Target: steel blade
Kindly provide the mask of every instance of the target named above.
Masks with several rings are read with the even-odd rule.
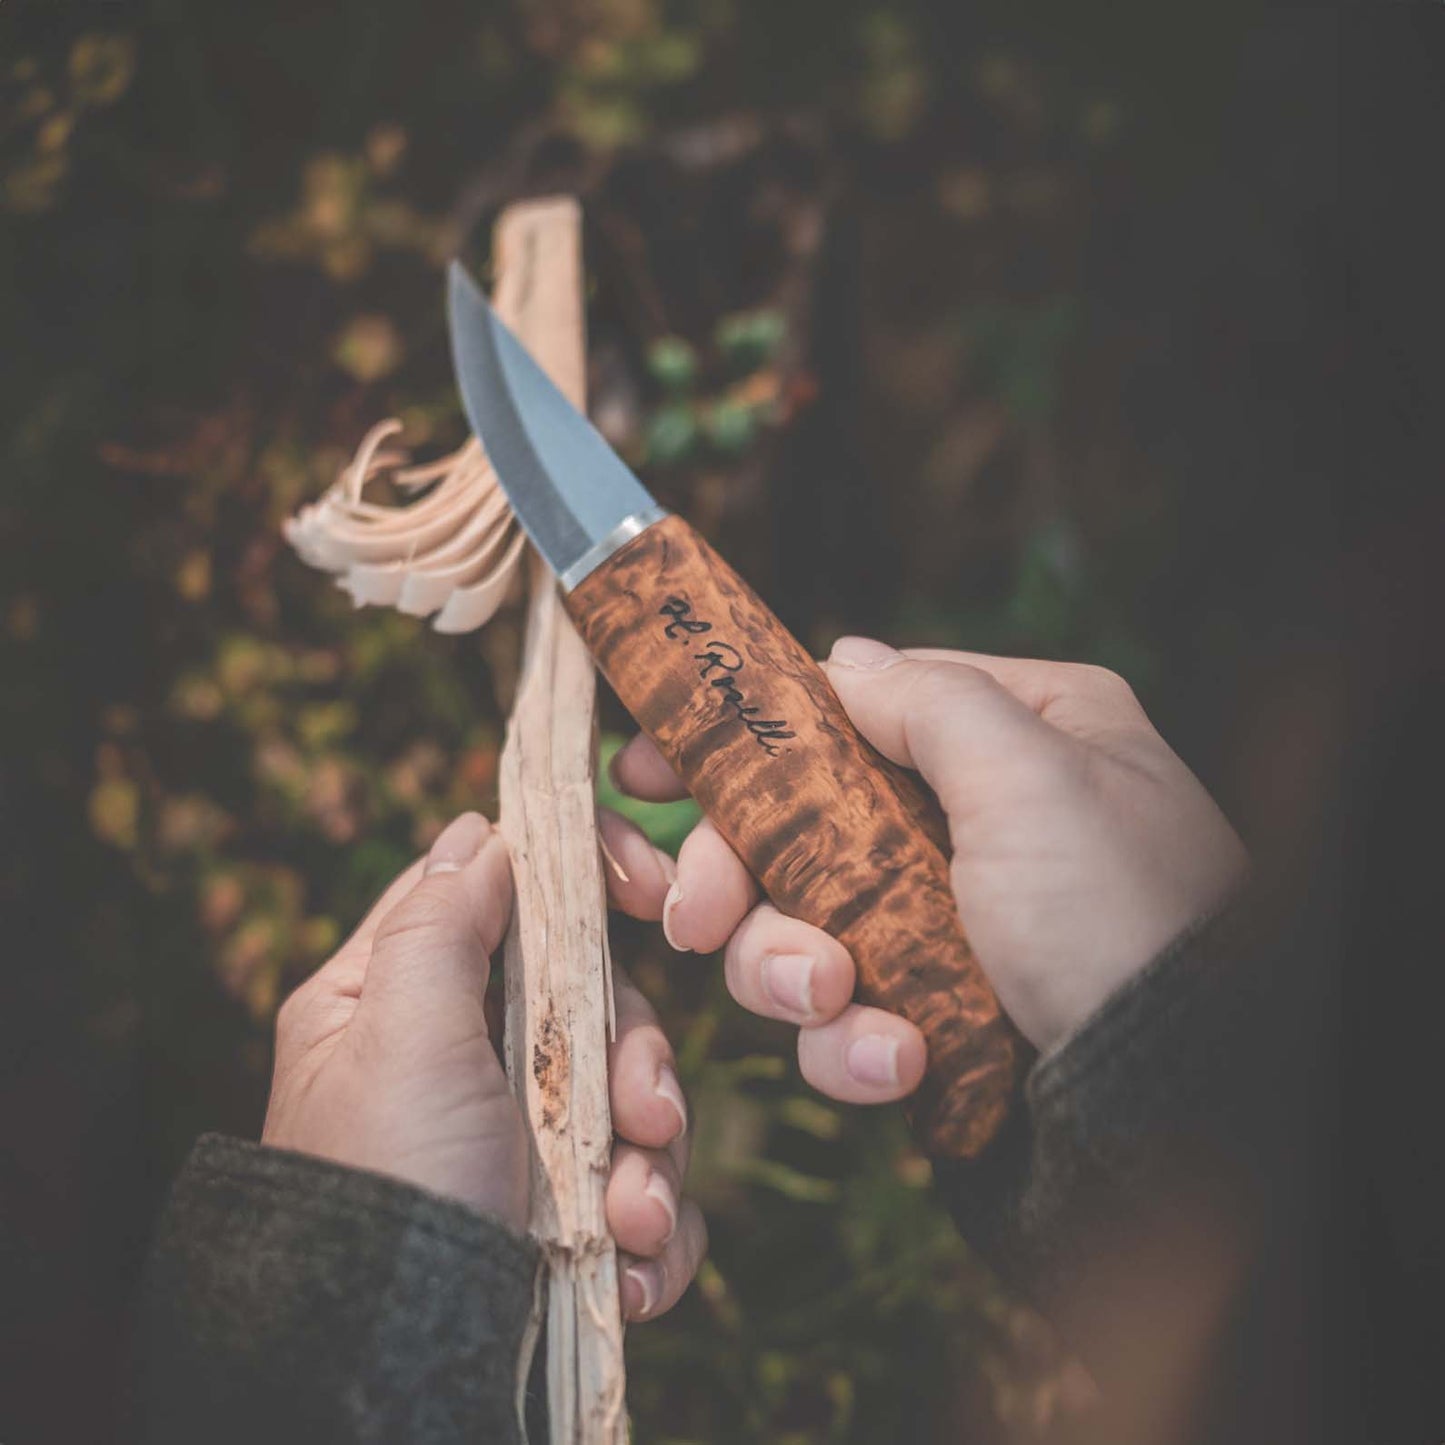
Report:
[[[466,413],[492,464],[515,513],[535,546],[566,586],[575,585],[609,550],[665,513],[590,422],[565,397],[496,314],[469,274],[454,260],[448,271],[448,311],[455,372]]]

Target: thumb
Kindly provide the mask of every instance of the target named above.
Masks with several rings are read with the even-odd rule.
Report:
[[[957,822],[987,791],[1003,769],[1037,759],[1041,750],[1052,753],[1064,745],[1060,734],[985,671],[962,662],[911,658],[880,642],[862,637],[840,638],[825,665],[828,678],[854,725],[879,752],[898,764],[917,770],[937,795],[951,822]]]
[[[511,912],[511,880],[506,847],[501,837],[479,813],[461,814],[438,836],[427,857],[421,880],[377,925],[358,1007],[358,1019],[368,1018],[370,1027],[387,1030],[399,1029],[418,1040],[431,1037],[428,1027],[445,1021],[449,1031],[478,1029],[485,1035],[484,997],[490,972],[490,957],[502,940]]]

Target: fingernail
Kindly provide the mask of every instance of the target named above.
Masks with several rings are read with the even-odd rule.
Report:
[[[630,882],[630,877],[620,862],[608,847],[604,837],[599,831],[598,838],[599,849],[605,862],[620,882],[624,883]]]
[[[654,1171],[650,1175],[644,1189],[644,1194],[659,1203],[668,1217],[668,1227],[662,1243],[667,1243],[672,1237],[675,1231],[677,1222],[677,1205],[671,1185],[660,1173]]]
[[[470,812],[459,815],[441,832],[430,849],[424,869],[424,876],[459,871],[477,855],[491,832],[491,827],[487,819],[479,813]]]
[[[651,1313],[659,1299],[662,1291],[662,1272],[660,1264],[656,1260],[628,1265],[624,1277],[632,1281],[640,1297],[640,1301],[634,1312],[634,1318],[645,1318]]]
[[[677,864],[675,858],[664,850],[656,848],[657,857],[664,876],[670,885],[677,879]]]
[[[678,883],[674,877],[664,901],[662,913],[662,928],[667,942],[676,952],[692,952],[690,947],[678,942],[672,931],[672,912],[682,900],[683,894]]]
[[[864,1035],[854,1040],[846,1049],[845,1060],[849,1074],[858,1082],[869,1086],[896,1087],[898,1080],[897,1060],[899,1045],[897,1040],[878,1035]]]
[[[761,969],[762,980],[765,990],[774,1003],[786,1011],[804,1017],[812,1016],[813,1008],[811,982],[815,961],[812,956],[797,954],[765,956]]]
[[[835,642],[828,659],[829,663],[856,670],[880,670],[892,665],[901,659],[902,654],[886,644],[873,639],[855,636],[844,636]]]
[[[681,1137],[686,1131],[688,1118],[686,1100],[675,1072],[670,1065],[665,1064],[660,1067],[654,1088],[655,1093],[671,1105],[678,1117],[679,1125],[677,1133],[674,1137]]]

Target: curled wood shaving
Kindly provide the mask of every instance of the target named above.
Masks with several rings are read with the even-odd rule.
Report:
[[[437,632],[462,633],[483,626],[501,606],[517,576],[526,541],[480,443],[474,438],[445,458],[423,465],[410,465],[407,452],[383,445],[402,431],[401,423],[392,418],[370,429],[352,460],[318,502],[305,506],[283,526],[288,541],[306,563],[333,574],[356,605],[389,605],[411,615],[430,616]],[[404,492],[430,491],[412,502],[393,506],[364,500],[367,484],[385,475]]]

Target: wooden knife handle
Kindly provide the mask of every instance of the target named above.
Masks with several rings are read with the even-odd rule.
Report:
[[[657,745],[778,908],[822,928],[847,946],[856,962],[861,999],[907,1017],[921,1028],[928,1045],[928,1072],[910,1107],[920,1140],[932,1154],[974,1158],[997,1132],[1010,1106],[1027,1047],[1003,1014],[962,929],[949,879],[948,863],[911,777],[883,758],[856,732],[818,665],[755,594],[685,521],[670,515],[637,535],[574,588],[566,607],[619,698]]]

